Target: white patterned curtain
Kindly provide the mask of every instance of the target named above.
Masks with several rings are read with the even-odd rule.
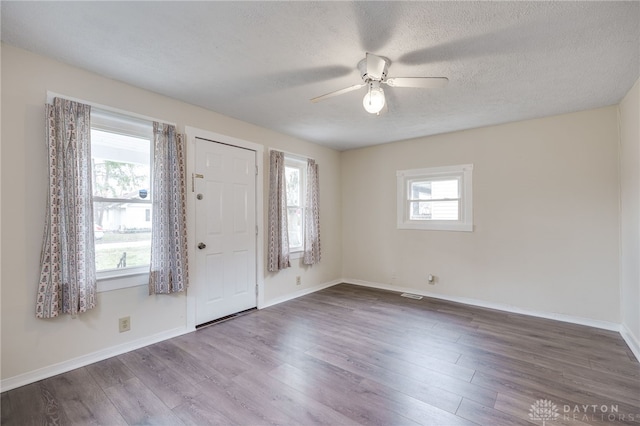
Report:
[[[314,160],[308,158],[307,163],[307,177],[306,198],[305,221],[304,252],[303,263],[309,265],[317,263],[321,260],[320,229],[319,216],[319,183],[318,166]]]
[[[287,222],[287,206],[284,153],[277,151],[271,151],[270,156],[269,208],[268,217],[268,270],[273,272],[290,267],[288,231]]]
[[[58,98],[54,98],[54,105],[46,105],[49,181],[48,198],[43,245],[41,256],[41,270],[36,303],[36,318],[53,318],[62,313],[75,315],[96,307],[96,283],[93,218],[90,125],[90,106]]]
[[[184,137],[176,132],[175,126],[153,122],[154,144],[152,194],[152,232],[151,261],[149,281],[149,294],[165,294],[184,291],[188,285],[186,210],[186,178]]]

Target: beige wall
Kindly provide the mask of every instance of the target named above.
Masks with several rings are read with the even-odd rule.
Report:
[[[635,341],[637,348],[640,349],[640,80],[638,80],[620,104],[620,169],[621,191],[621,309],[622,323]]]
[[[344,152],[342,156],[343,278],[366,281],[436,293],[449,297],[466,298],[523,309],[619,323],[619,292],[618,137],[617,110],[615,106],[595,110],[423,138]],[[396,230],[396,170],[473,163],[474,232]],[[435,285],[427,285],[427,276],[430,272],[438,277]]]
[[[186,303],[184,295],[148,297],[145,286],[100,293],[98,308],[75,319],[66,316],[51,320],[37,320],[34,314],[36,288],[39,276],[39,266],[48,179],[44,130],[44,108],[47,90],[73,97],[177,123],[180,129],[190,126],[231,136],[264,145],[266,151],[271,147],[314,157],[320,166],[322,204],[321,211],[323,258],[321,263],[310,268],[302,268],[297,261],[290,270],[265,276],[265,301],[274,300],[300,290],[338,279],[341,273],[341,258],[340,153],[303,141],[252,125],[50,60],[7,45],[2,45],[2,177],[2,272],[2,378],[6,379],[78,357],[158,334],[185,327]],[[131,314],[132,331],[122,334],[118,333],[117,318]],[[295,287],[295,275],[302,276],[302,287]]]

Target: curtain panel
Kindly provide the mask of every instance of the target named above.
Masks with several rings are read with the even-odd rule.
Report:
[[[152,188],[152,232],[151,261],[149,281],[149,294],[166,294],[184,291],[188,286],[186,207],[186,172],[184,136],[176,132],[175,126],[153,122],[154,144]]]
[[[319,183],[318,166],[314,160],[308,158],[307,163],[307,176],[306,199],[305,219],[304,242],[304,251],[303,264],[310,265],[317,263],[321,260],[320,229],[319,216]]]
[[[96,282],[92,190],[90,123],[91,106],[55,97],[53,105],[46,105],[46,135],[48,146],[49,187],[43,244],[41,255],[41,269],[36,302],[36,318],[53,318],[62,313],[76,315],[96,307]]]
[[[285,172],[284,153],[277,151],[271,151],[270,156],[269,193],[268,230],[268,270],[273,272],[290,267],[289,249],[286,187]]]

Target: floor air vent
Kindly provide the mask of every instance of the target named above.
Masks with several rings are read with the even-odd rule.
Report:
[[[423,298],[424,297],[419,295],[408,293],[402,293],[401,296],[404,297],[412,299],[419,300]]]

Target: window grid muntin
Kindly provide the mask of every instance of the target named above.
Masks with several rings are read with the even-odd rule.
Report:
[[[448,199],[446,200],[423,200],[409,201],[407,209],[408,215],[408,220],[413,221],[429,221],[433,222],[440,221],[461,221],[461,208],[462,204],[459,199]],[[419,203],[456,203],[456,217],[450,219],[441,217],[435,218],[422,218],[416,217],[420,215],[414,215],[413,211],[412,206]],[[433,215],[433,210],[430,214]]]

